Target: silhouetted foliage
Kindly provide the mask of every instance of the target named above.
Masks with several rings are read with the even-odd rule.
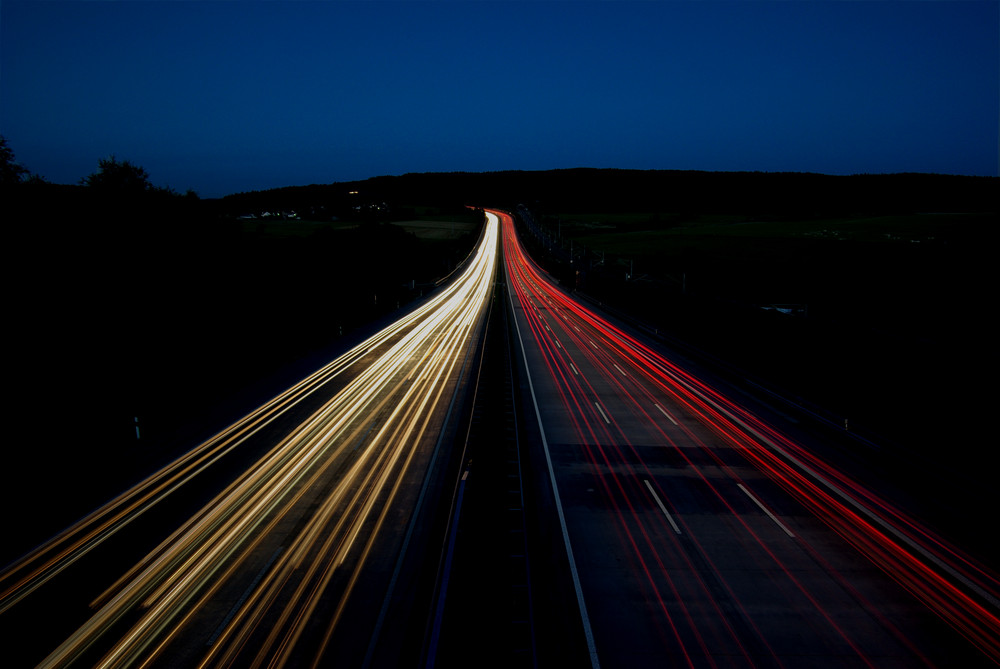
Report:
[[[7,187],[21,183],[30,177],[28,170],[16,162],[13,151],[8,145],[5,137],[0,136],[0,187]]]
[[[93,211],[107,222],[130,226],[139,221],[149,224],[156,222],[168,223],[176,220],[192,221],[209,215],[200,204],[200,199],[194,191],[189,190],[182,195],[168,186],[158,187],[153,185],[148,172],[142,167],[127,160],[121,161],[112,155],[99,161],[98,170],[80,180],[80,194],[76,197],[82,201],[80,206]]]
[[[139,193],[154,190],[145,169],[128,161],[119,162],[114,155],[112,155],[99,161],[99,167],[98,171],[82,179],[80,183],[92,188],[114,191],[121,193]]]

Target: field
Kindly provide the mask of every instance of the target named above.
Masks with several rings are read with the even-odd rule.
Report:
[[[986,285],[986,265],[981,241],[991,236],[993,217],[981,214],[929,214],[786,221],[752,220],[730,215],[700,216],[685,220],[658,214],[598,215],[563,214],[545,223],[577,245],[576,252],[586,249],[592,263],[603,254],[605,273],[610,265],[630,272],[633,278],[667,282],[691,292],[756,305],[793,302],[807,304],[815,315],[851,320],[862,314],[865,320],[888,329],[909,328],[917,324],[946,337],[951,327],[938,316],[945,304],[974,310],[977,290]]]
[[[396,221],[392,223],[415,235],[418,239],[427,240],[456,240],[476,229],[477,224],[469,221],[437,220],[411,220],[409,221]]]
[[[826,218],[805,220],[755,220],[736,215],[703,215],[690,217],[673,214],[634,214],[602,215],[562,214],[548,217],[548,226],[559,225],[562,233],[594,248],[617,253],[670,252],[679,239],[698,240],[710,246],[721,238],[786,239],[842,241],[889,244],[910,243],[945,243],[987,233],[994,223],[990,214],[919,214],[865,217]]]

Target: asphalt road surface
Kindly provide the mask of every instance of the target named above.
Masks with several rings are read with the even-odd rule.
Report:
[[[501,213],[507,288],[518,335],[514,344],[524,366],[526,422],[536,424],[535,469],[545,472],[551,492],[551,528],[562,536],[589,664],[594,667],[731,666],[841,667],[992,666],[1000,657],[996,579],[873,492],[864,488],[681,364],[595,313],[562,290],[525,255],[510,217]]]

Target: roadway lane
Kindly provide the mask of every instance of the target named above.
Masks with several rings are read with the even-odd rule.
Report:
[[[414,553],[440,554],[428,545],[430,497],[440,494],[452,437],[461,421],[457,408],[482,336],[498,255],[498,219],[490,215],[478,247],[460,275],[423,305],[79,522],[0,573],[0,627],[45,627],[45,620],[25,621],[21,613],[46,610],[25,603],[40,593],[56,603],[62,590],[84,593],[91,609],[82,623],[57,646],[43,649],[39,666],[299,666],[334,660],[356,665],[364,661],[389,665],[398,659],[410,624],[423,632],[416,586],[410,582],[423,558]],[[87,579],[93,572],[78,567],[95,553],[109,559],[117,552],[108,547],[159,510],[179,500],[208,473],[238,461],[246,463],[204,506],[165,531],[155,547],[115,579],[62,587],[65,579]],[[401,621],[399,630],[387,631],[392,620]],[[234,459],[242,450],[256,455]]]
[[[539,430],[536,466],[548,471],[558,529],[562,533],[591,664],[606,667],[684,666],[989,666],[1000,659],[996,576],[970,561],[905,514],[824,463],[811,452],[659,352],[580,304],[559,288],[527,258],[510,217],[500,213],[509,302],[518,334],[515,343],[528,380],[526,405]]]

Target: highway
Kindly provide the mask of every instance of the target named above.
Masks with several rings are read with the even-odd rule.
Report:
[[[513,344],[522,367],[524,418],[534,431],[532,466],[550,490],[542,510],[551,533],[561,536],[586,663],[593,667],[833,667],[994,666],[1000,659],[997,575],[958,551],[906,513],[829,464],[815,450],[791,438],[727,390],[691,372],[692,366],[591,310],[555,284],[526,254],[510,216],[500,213],[508,300],[516,331]]]
[[[449,502],[448,467],[461,421],[459,408],[482,339],[498,260],[499,219],[490,214],[478,246],[460,274],[407,316],[365,341],[0,572],[0,628],[6,648],[22,651],[15,661],[43,667],[209,666],[315,666],[332,657],[351,666],[396,664],[423,635],[420,597],[431,597],[420,584],[435,576],[440,546],[432,543],[439,504]],[[125,556],[146,543],[139,560],[125,562]],[[49,648],[43,639],[62,634]]]
[[[774,418],[779,413],[577,301],[528,258],[509,214],[487,210],[482,238],[460,273],[403,318],[356,346],[0,572],[0,642],[9,650],[4,666],[154,667],[461,666],[504,660],[505,666],[692,667],[994,666],[1000,662],[1000,588],[996,575],[824,457],[824,445]],[[510,337],[485,388],[475,389],[488,322]],[[482,560],[483,552],[510,546],[518,570],[500,576],[506,555]],[[471,405],[497,416],[475,428]],[[472,433],[476,466],[461,449]],[[496,297],[508,317],[492,321]],[[501,649],[511,628],[521,639]]]

